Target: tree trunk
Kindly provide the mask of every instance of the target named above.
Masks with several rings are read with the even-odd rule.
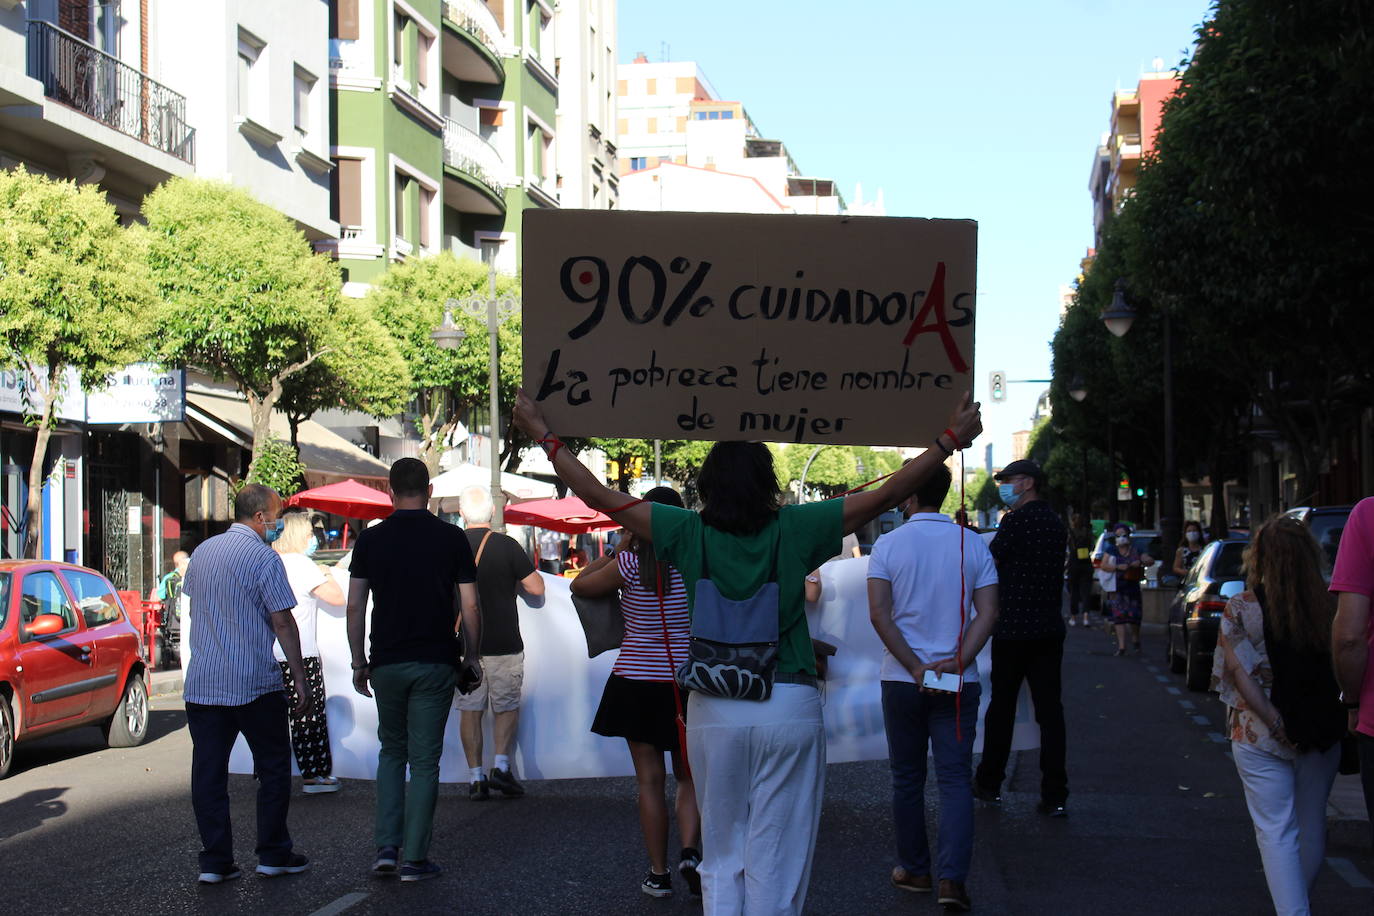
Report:
[[[37,559],[42,525],[42,501],[43,467],[51,434],[51,423],[54,410],[52,379],[56,377],[56,372],[50,372],[49,390],[46,394],[44,408],[37,431],[34,449],[29,470],[25,534],[22,556],[28,559]]]
[[[263,450],[271,435],[270,425],[271,407],[268,400],[259,398],[256,394],[250,391],[245,391],[250,410],[253,443],[251,457],[246,479],[253,480]]]

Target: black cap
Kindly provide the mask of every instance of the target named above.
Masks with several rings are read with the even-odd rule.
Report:
[[[1045,483],[1045,475],[1039,465],[1029,459],[1021,459],[1012,462],[994,475],[994,480],[1001,481],[1007,478],[1024,475],[1032,478],[1038,490]]]

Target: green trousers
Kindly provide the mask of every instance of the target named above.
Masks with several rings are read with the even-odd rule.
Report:
[[[371,671],[370,679],[377,706],[380,749],[376,781],[375,845],[402,847],[404,861],[427,860],[438,792],[439,770],[445,727],[454,696],[456,669],[451,665],[411,662],[384,665]],[[409,788],[405,777],[408,765],[410,773]]]

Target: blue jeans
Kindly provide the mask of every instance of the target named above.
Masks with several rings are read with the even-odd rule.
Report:
[[[883,680],[881,684],[883,709],[893,782],[893,809],[899,864],[914,875],[931,874],[931,858],[926,831],[924,793],[927,770],[927,748],[932,748],[940,797],[936,863],[938,879],[966,883],[973,849],[972,750],[975,736],[981,686],[976,683],[965,683],[957,717],[960,728],[956,736],[956,695],[922,693],[914,683]]]

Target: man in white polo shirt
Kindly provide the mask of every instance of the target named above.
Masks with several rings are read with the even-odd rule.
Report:
[[[975,531],[961,527],[939,511],[951,484],[950,470],[940,466],[902,508],[908,519],[903,526],[877,539],[868,568],[870,619],[885,647],[881,671],[882,700],[893,781],[893,807],[899,864],[892,872],[892,884],[904,890],[926,894],[935,889],[925,825],[924,798],[928,747],[932,749],[940,795],[939,829],[936,858],[939,902],[952,911],[972,908],[966,887],[973,849],[972,753],[979,705],[980,688],[976,657],[989,636],[997,617],[997,571],[989,549]],[[945,692],[920,687],[926,672],[962,674],[962,690]]]

